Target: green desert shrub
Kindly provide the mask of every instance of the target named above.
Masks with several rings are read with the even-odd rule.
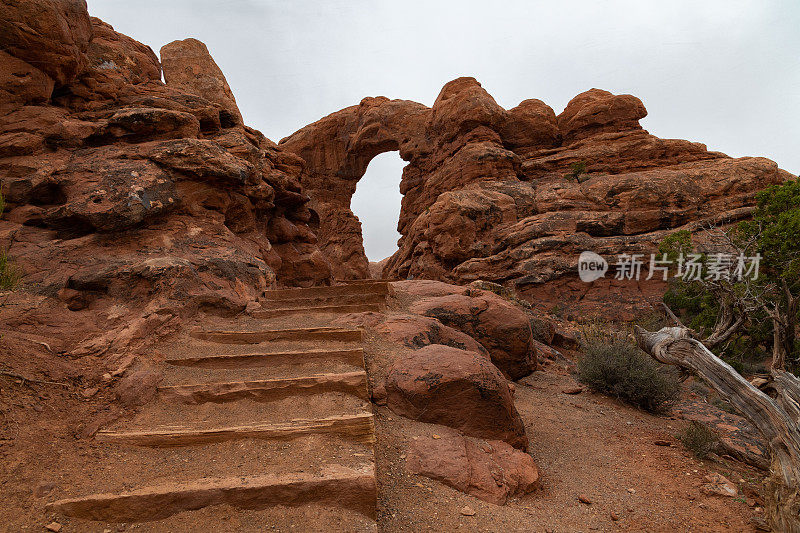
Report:
[[[13,290],[19,282],[20,278],[19,272],[9,258],[6,250],[0,250],[0,290]],[[0,215],[5,209],[5,201],[4,196],[0,193]]]
[[[679,436],[679,439],[685,447],[701,459],[705,458],[716,449],[719,439],[716,433],[705,425],[694,421],[692,421]]]
[[[580,177],[586,173],[587,167],[586,163],[583,161],[574,162],[570,165],[571,171],[567,176],[568,179],[575,179],[580,181]]]
[[[642,352],[625,338],[618,337],[599,338],[585,335],[582,347],[583,356],[578,361],[578,376],[580,381],[596,391],[615,396],[626,402],[651,412],[664,412],[676,399],[680,390],[678,374],[674,369],[663,367]]]
[[[16,268],[9,258],[6,252],[0,249],[0,290],[11,290],[15,288],[19,282],[20,278],[19,274]]]

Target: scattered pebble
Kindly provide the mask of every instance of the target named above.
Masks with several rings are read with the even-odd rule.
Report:
[[[46,525],[45,528],[46,530],[57,533],[61,531],[62,527],[61,523],[55,522],[50,522],[52,523]]]
[[[575,387],[570,387],[566,388],[561,391],[564,394],[571,395],[575,395],[579,394],[583,392],[583,387],[577,386],[573,386]]]
[[[100,390],[96,387],[91,387],[93,388],[88,388],[84,389],[81,393],[82,396],[87,399],[92,397],[97,394],[97,392]]]
[[[46,482],[42,482],[34,489],[33,493],[35,497],[40,498],[45,496],[49,493],[55,488],[55,484]]]
[[[632,488],[628,488],[627,491],[631,494],[635,494],[636,492],[636,490]]]
[[[702,490],[705,494],[731,497],[735,497],[738,493],[738,487],[725,477],[718,473],[713,473],[705,476],[706,483],[702,485]]]
[[[654,445],[659,446],[663,446],[668,447],[672,445],[671,442],[670,442],[666,440],[655,440],[653,443]]]
[[[613,511],[610,512],[610,517],[612,521],[618,521],[620,517],[619,516],[618,514]]]
[[[582,494],[578,496],[578,501],[587,505],[591,505],[593,503],[592,500],[587,496]]]
[[[469,506],[465,506],[460,510],[460,514],[464,516],[474,516],[477,512]]]

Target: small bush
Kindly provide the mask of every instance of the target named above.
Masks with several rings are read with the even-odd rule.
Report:
[[[716,449],[719,439],[715,432],[703,424],[694,421],[679,435],[679,439],[686,448],[694,453],[698,458],[702,459],[706,457]]]
[[[693,381],[689,387],[690,391],[704,398],[707,398],[709,394],[709,389],[706,385],[699,381]]]
[[[572,171],[570,175],[574,179],[578,179],[582,174],[586,173],[587,167],[586,163],[583,161],[579,161],[571,164],[571,169]]]
[[[555,329],[553,324],[551,321],[544,319],[533,313],[529,313],[529,321],[531,328],[533,339],[544,344],[551,344],[553,340]]]
[[[0,290],[11,290],[15,288],[19,282],[20,278],[19,272],[10,260],[6,252],[1,250],[0,251]]]
[[[676,399],[679,392],[679,378],[674,370],[663,367],[640,351],[636,346],[621,338],[610,338],[606,340],[584,336],[583,355],[578,362],[578,370],[579,380],[594,390],[615,396],[631,404],[651,412],[664,412]]]
[[[20,278],[19,272],[10,260],[5,250],[0,250],[0,290],[11,290],[15,288],[19,282]],[[6,205],[4,196],[0,192],[0,214],[2,214]]]

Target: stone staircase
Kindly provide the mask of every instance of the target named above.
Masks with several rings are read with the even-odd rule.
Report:
[[[306,289],[291,289],[267,291],[260,302],[262,308],[252,314],[257,318],[268,318],[293,314],[306,314],[310,312],[341,313],[372,311],[381,310],[385,305],[388,288],[388,283],[375,283],[364,282],[326,287],[318,287]]]
[[[74,496],[50,503],[48,509],[87,527],[93,523],[142,522],[138,530],[163,531],[185,528],[228,531],[236,514],[248,511],[246,525],[256,531],[268,528],[307,531],[332,527],[337,530],[376,531],[375,517],[377,493],[374,460],[374,421],[368,394],[361,330],[326,326],[339,313],[381,309],[386,305],[388,282],[363,282],[335,286],[267,291],[261,300],[261,309],[220,328],[196,330],[164,347],[163,376],[157,399],[144,406],[132,419],[121,421],[96,433],[103,475],[77,476],[71,490]]]

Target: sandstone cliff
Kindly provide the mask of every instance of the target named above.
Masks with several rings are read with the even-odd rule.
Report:
[[[474,78],[460,78],[445,85],[431,108],[409,101],[372,98],[332,114],[283,139],[278,146],[298,155],[307,163],[300,181],[313,200],[314,228],[338,278],[367,277],[368,266],[361,243],[360,224],[348,207],[353,193],[372,156],[395,149],[407,163],[399,185],[403,198],[398,230],[401,234],[399,249],[387,262],[382,273],[388,277],[437,279],[463,283],[479,279],[508,283],[534,300],[599,299],[626,292],[628,301],[660,289],[602,279],[591,286],[580,283],[575,272],[580,251],[591,250],[607,256],[637,252],[650,253],[665,234],[679,228],[695,230],[710,222],[733,222],[748,216],[754,204],[754,192],[790,177],[767,158],[731,158],[695,142],[656,138],[638,124],[648,114],[639,98],[593,89],[574,97],[559,116],[541,100],[526,100],[511,110],[502,109]]]
[[[480,279],[510,284],[534,303],[572,300],[608,302],[619,296],[626,304],[661,290],[656,285],[601,280],[586,286],[574,273],[579,252],[588,249],[606,255],[649,251],[666,233],[682,227],[694,230],[711,221],[732,222],[749,216],[755,191],[789,176],[764,158],[731,158],[689,141],[659,139],[640,128],[647,111],[637,97],[593,89],[575,97],[559,115],[540,100],[527,100],[506,111],[471,77],[448,82],[431,108],[411,101],[370,98],[317,121],[276,144],[245,124],[223,73],[202,43],[191,38],[164,46],[160,61],[152,50],[89,15],[83,0],[37,0],[2,3],[0,16],[0,184],[8,205],[0,224],[0,241],[37,295],[57,296],[73,310],[89,308],[98,300],[135,302],[149,313],[182,313],[203,307],[238,312],[270,285],[322,285],[334,279],[369,278],[369,266],[363,250],[360,223],[348,207],[357,183],[376,154],[396,149],[407,163],[401,181],[400,249],[382,267],[385,277],[440,279],[463,284]]]
[[[42,295],[59,296],[77,310],[105,297],[144,302],[174,299],[179,307],[219,306],[232,310],[241,309],[267,286],[328,284],[331,267],[316,245],[317,239],[307,225],[312,217],[299,181],[304,162],[244,125],[229,86],[203,44],[191,39],[169,44],[161,51],[165,83],[161,82],[162,65],[150,48],[114,31],[110,25],[88,15],[84,0],[37,0],[0,5],[0,178],[8,209],[0,224],[0,240],[24,275],[24,283]]]

